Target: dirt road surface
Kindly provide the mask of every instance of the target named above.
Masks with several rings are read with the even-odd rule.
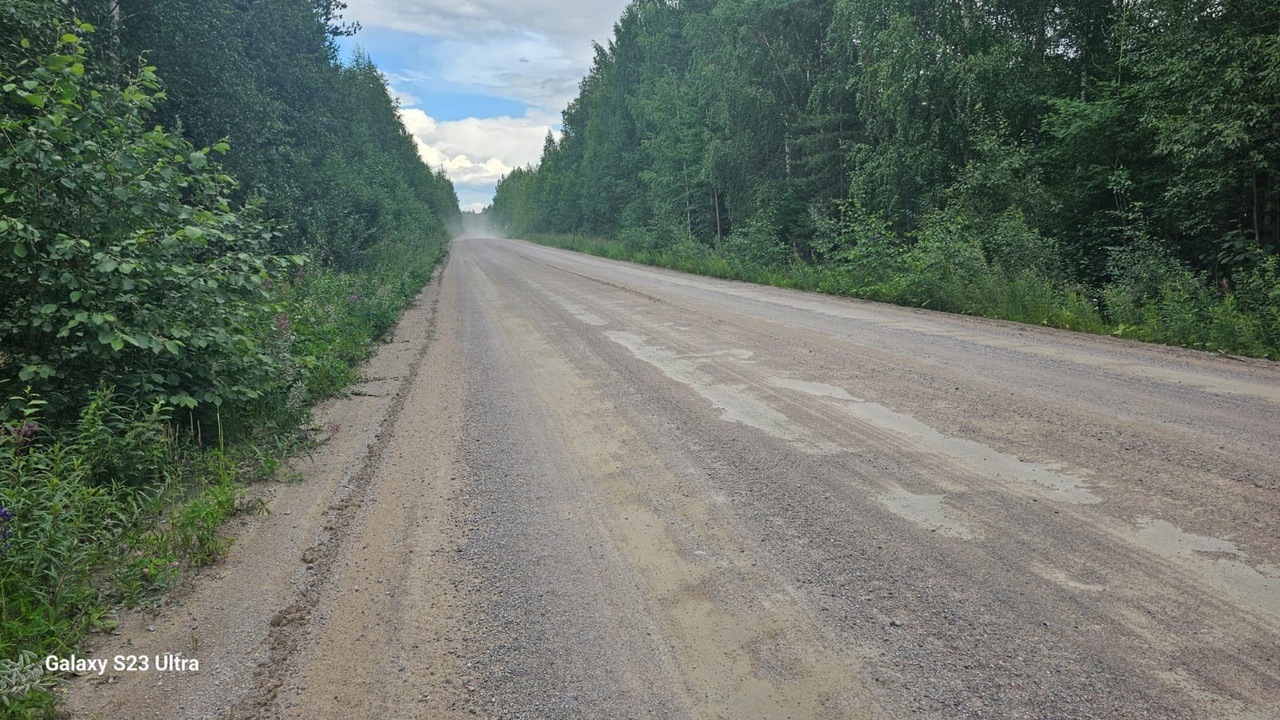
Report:
[[[100,639],[91,656],[180,654],[199,661],[199,672],[114,672],[75,680],[67,708],[77,718],[1280,718],[1280,369],[1274,364],[696,277],[508,241],[466,237],[455,242],[447,266],[368,367],[356,392],[321,409],[333,437],[300,467],[304,480],[260,489],[272,513],[239,518],[232,553],[159,611],[122,615],[119,634]]]

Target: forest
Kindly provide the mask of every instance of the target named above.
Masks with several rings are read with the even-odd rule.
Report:
[[[37,664],[48,653],[72,653],[88,631],[110,627],[109,607],[147,601],[188,568],[211,562],[227,548],[218,528],[232,513],[250,511],[241,490],[245,481],[273,476],[282,457],[318,438],[308,427],[310,405],[355,380],[355,368],[432,275],[459,220],[456,193],[445,175],[424,165],[377,68],[362,52],[342,60],[336,39],[354,34],[337,0],[170,0],[11,0],[0,5],[0,299],[0,500],[0,714],[22,718],[52,712],[52,681]]]
[[[1248,355],[1280,357],[1280,6],[1270,0],[996,0],[635,0],[628,5],[564,114],[562,133],[547,137],[539,165],[515,170],[502,180],[488,214],[506,232],[562,246],[716,275]]]

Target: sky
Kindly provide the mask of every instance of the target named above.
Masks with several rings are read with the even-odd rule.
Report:
[[[393,95],[399,99],[403,121],[417,141],[420,154],[432,168],[443,168],[455,185],[462,210],[477,210],[490,203],[497,180],[513,169],[538,162],[547,131],[559,132],[561,111],[577,94],[578,84],[591,66],[593,41],[605,45],[628,0],[347,0],[344,22],[360,22],[361,30],[354,38],[341,38],[346,53],[359,45],[385,74]]]

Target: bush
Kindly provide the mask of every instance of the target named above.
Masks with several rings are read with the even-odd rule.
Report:
[[[54,677],[46,674],[42,658],[33,651],[24,650],[14,659],[0,658],[0,704],[8,716],[16,718],[33,718],[44,714],[44,709],[53,699],[52,691],[55,684]]]
[[[1152,241],[1141,239],[1128,247],[1113,249],[1109,264],[1112,281],[1103,289],[1107,312],[1115,327],[1113,334],[1151,341],[1225,352],[1264,356],[1277,354],[1277,346],[1269,334],[1269,322],[1278,314],[1275,305],[1268,311],[1271,296],[1267,290],[1269,267],[1264,264],[1247,277],[1245,285],[1252,307],[1244,309],[1234,293],[1217,290],[1207,284],[1204,276],[1193,272]]]
[[[993,304],[988,294],[992,285],[991,270],[987,263],[981,245],[961,222],[942,213],[934,213],[916,237],[915,241],[903,258],[903,293],[898,300],[914,305],[953,312],[979,314]]]
[[[269,475],[276,468],[275,452],[262,452],[256,444],[294,436],[309,401],[337,391],[342,380],[353,376],[352,364],[367,356],[372,339],[383,336],[444,255],[441,243],[382,247],[373,266],[357,272],[309,271],[281,289],[295,309],[288,342],[280,346],[297,366],[298,406],[290,409],[262,402],[238,421],[256,433],[240,433],[243,442],[225,446],[221,413],[213,413],[208,427],[193,413],[176,420],[171,407],[160,401],[141,411],[134,398],[103,387],[92,393],[77,419],[56,430],[44,413],[49,404],[31,392],[10,399],[13,417],[0,423],[0,659],[0,701],[10,714],[43,712],[53,701],[48,677],[15,655],[19,650],[33,650],[38,657],[74,652],[86,632],[101,625],[111,603],[137,603],[167,588],[183,567],[210,564],[227,551],[231,540],[219,531],[227,518],[244,509],[240,481]],[[215,449],[199,446],[202,438]],[[179,429],[190,421],[188,434]]]
[[[121,89],[91,80],[81,36],[93,29],[81,23],[63,34],[53,53],[25,58],[2,76],[0,190],[5,205],[0,230],[0,298],[7,310],[0,320],[0,393],[7,398],[29,385],[50,404],[46,411],[55,416],[74,411],[103,376],[146,403],[158,398],[177,406],[249,402],[262,396],[279,369],[262,345],[271,322],[272,283],[288,262],[265,253],[271,236],[252,208],[233,212],[227,199],[235,183],[217,170],[208,150],[197,150],[176,136],[147,126],[145,117],[160,96],[152,68],[144,68]]]
[[[115,439],[125,431],[145,447],[167,447],[165,416],[160,412],[128,421],[128,429],[114,424],[115,419],[127,417],[131,412],[115,404],[110,390],[97,392],[79,421],[82,432],[68,441],[58,441],[42,423],[43,400],[30,396],[15,399],[22,412],[21,418],[0,425],[0,502],[8,517],[4,550],[0,560],[0,656],[11,656],[15,650],[36,649],[40,655],[73,651],[80,637],[99,621],[99,591],[94,574],[114,550],[123,534],[136,525],[149,501],[163,488],[164,477],[130,484],[104,476]]]
[[[836,284],[848,289],[848,294],[856,294],[883,299],[894,299],[899,295],[887,286],[904,273],[905,242],[893,233],[888,224],[882,217],[868,213],[857,203],[841,202],[836,204],[840,217],[833,219],[818,217],[814,221],[819,231],[812,244],[820,262],[839,271],[844,281]]]
[[[1256,263],[1253,267],[1237,273],[1235,288],[1241,311],[1257,318],[1259,323],[1259,330],[1272,357],[1280,357],[1280,257],[1273,255]]]
[[[777,223],[767,215],[761,214],[753,217],[733,230],[728,237],[723,240],[719,249],[726,256],[757,267],[781,267],[789,264],[794,255],[792,249],[780,238]]]
[[[110,603],[132,604],[168,587],[183,565],[204,565],[223,555],[230,542],[217,532],[228,517],[239,509],[239,488],[233,479],[247,470],[224,451],[210,452],[177,441],[166,406],[158,404],[144,414],[106,387],[95,392],[71,432],[62,437],[44,422],[44,401],[32,394],[12,399],[21,416],[0,425],[0,658],[14,658],[19,651],[34,651],[38,657],[75,652],[85,633],[103,626]],[[36,710],[51,702],[46,682],[21,662],[0,665],[0,698],[12,707]]]

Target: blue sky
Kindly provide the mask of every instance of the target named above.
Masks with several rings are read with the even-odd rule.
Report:
[[[350,0],[343,19],[360,22],[362,29],[355,38],[343,38],[343,48],[362,47],[385,74],[393,93],[400,98],[404,123],[417,139],[421,156],[433,167],[443,167],[455,184],[463,209],[478,209],[490,202],[496,180],[516,167],[538,162],[546,132],[559,129],[560,112],[572,98],[593,57],[592,41],[605,44],[612,34],[612,26],[628,2],[624,0]]]

